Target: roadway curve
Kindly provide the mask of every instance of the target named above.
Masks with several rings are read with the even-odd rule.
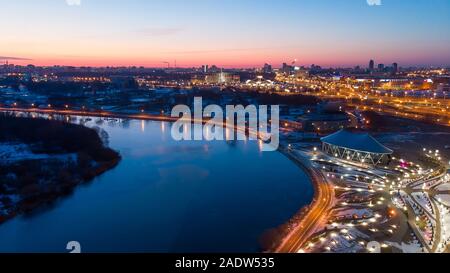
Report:
[[[295,228],[284,239],[274,252],[279,253],[296,253],[303,248],[312,235],[322,227],[330,211],[334,204],[334,199],[335,195],[333,186],[328,182],[323,173],[312,166],[310,162],[298,155],[287,149],[279,149],[282,152],[307,172],[314,186],[315,192],[315,196],[313,202],[306,213]]]

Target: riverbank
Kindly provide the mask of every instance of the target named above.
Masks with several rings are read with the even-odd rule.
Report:
[[[298,252],[305,243],[307,239],[323,226],[325,215],[326,217],[326,212],[330,210],[333,204],[334,194],[334,190],[330,186],[321,172],[315,169],[307,159],[295,154],[289,147],[280,147],[279,151],[299,167],[305,171],[309,178],[314,188],[314,196],[310,205],[304,207],[287,222],[278,228],[279,232],[279,238],[274,238],[273,245],[267,252],[284,253]]]
[[[28,213],[45,204],[50,203],[62,196],[70,194],[79,184],[85,183],[113,168],[120,162],[121,156],[115,151],[104,146],[104,141],[100,138],[99,133],[93,129],[60,121],[28,118],[19,118],[7,115],[0,115],[0,135],[1,155],[2,159],[0,163],[0,224],[20,214]]]
[[[300,156],[295,154],[289,147],[281,147],[277,150],[297,166],[297,167],[302,169],[308,177],[313,187],[314,191],[313,199],[309,205],[303,207],[285,223],[277,227],[267,231],[262,237],[261,244],[265,252],[274,253],[297,252],[297,250],[291,250],[299,247],[303,242],[297,240],[293,243],[292,238],[299,238],[298,235],[299,232],[305,233],[310,233],[314,228],[314,230],[318,229],[317,225],[319,221],[314,221],[313,227],[309,224],[307,225],[308,229],[303,231],[306,220],[313,218],[315,210],[320,207],[324,199],[320,185],[323,178],[319,173],[314,170],[310,163]]]

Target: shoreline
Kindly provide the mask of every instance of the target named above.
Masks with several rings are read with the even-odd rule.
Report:
[[[50,156],[43,158],[25,158],[11,163],[3,162],[0,166],[2,182],[1,186],[0,203],[1,207],[0,214],[0,225],[20,215],[26,214],[40,207],[53,202],[64,196],[70,194],[80,185],[88,183],[106,172],[115,168],[120,162],[122,158],[119,153],[107,147],[95,130],[79,125],[67,125],[54,121],[45,120],[41,121],[25,118],[5,116],[2,120],[2,128],[13,135],[12,139],[24,145],[36,145],[36,143],[42,143],[39,149],[40,153]],[[57,153],[76,154],[75,159],[62,160],[53,158],[50,155],[55,155],[54,150],[48,149],[48,145],[56,143]],[[16,129],[18,126],[34,129],[38,127],[43,131],[36,133],[34,138],[28,139],[23,137],[24,133],[29,134],[23,129]],[[69,134],[73,137],[88,136],[89,141],[70,140]],[[46,177],[47,181],[45,187],[41,186],[41,177]],[[2,141],[8,141],[8,136],[2,136]],[[61,143],[61,139],[67,142]]]
[[[119,158],[109,162],[105,162],[101,165],[91,170],[93,172],[91,177],[87,179],[62,185],[61,189],[59,189],[59,193],[55,192],[48,193],[34,201],[25,201],[7,215],[0,215],[0,226],[9,221],[20,215],[29,213],[36,209],[40,207],[58,200],[68,194],[74,191],[78,186],[92,182],[96,178],[100,176],[108,171],[113,169],[119,164],[121,159]]]
[[[294,225],[291,230],[287,230],[283,231],[282,237],[273,248],[267,251],[271,253],[291,253],[295,246],[302,247],[304,243],[300,240],[301,238],[294,242],[294,246],[289,249],[289,240],[299,234],[294,233],[300,233],[304,235],[313,235],[320,226],[323,216],[320,212],[319,215],[314,215],[314,210],[321,206],[324,201],[329,198],[332,200],[334,197],[334,191],[330,192],[329,197],[323,196],[323,191],[321,188],[321,181],[319,181],[319,176],[323,176],[319,174],[320,170],[318,170],[303,161],[306,159],[295,156],[290,153],[288,148],[284,147],[280,147],[279,152],[285,156],[305,172],[309,178],[314,190],[313,198],[310,204],[303,207],[285,223],[280,226],[282,227],[289,228],[289,224]],[[309,225],[309,230],[302,232],[301,228],[304,228],[304,223],[308,218],[312,218],[314,220],[313,225]],[[329,204],[324,209],[331,208]],[[309,237],[303,238],[308,239]]]

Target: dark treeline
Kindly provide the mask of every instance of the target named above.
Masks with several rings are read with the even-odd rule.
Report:
[[[52,154],[63,153],[78,153],[82,152],[90,156],[94,160],[99,162],[111,160],[120,156],[114,151],[104,146],[101,139],[95,130],[79,125],[67,123],[61,121],[40,119],[24,118],[19,118],[3,114],[0,117],[0,142],[16,141],[28,144],[34,144],[38,143],[42,153]]]
[[[436,120],[440,117],[429,115],[424,118],[420,120],[414,120],[406,118],[394,116],[383,114],[378,113],[374,111],[364,111],[363,114],[366,119],[370,121],[370,124],[367,126],[370,131],[375,132],[410,132],[414,131],[416,132],[420,131],[425,132],[435,131],[444,132],[449,132],[449,127],[442,125],[436,124]]]
[[[105,146],[97,131],[83,126],[54,120],[39,119],[16,117],[5,114],[0,114],[0,143],[20,143],[27,144],[33,153],[53,155],[64,155],[60,158],[52,156],[41,159],[25,159],[11,162],[5,161],[0,161],[0,224],[18,214],[30,211],[45,203],[49,203],[66,194],[70,194],[75,187],[81,183],[86,182],[114,167],[119,163],[121,157],[117,152]],[[20,200],[15,202],[8,196],[12,195],[19,196]]]

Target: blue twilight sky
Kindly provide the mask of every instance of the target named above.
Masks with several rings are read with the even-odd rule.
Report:
[[[230,67],[254,67],[270,61],[275,66],[298,58],[298,64],[332,66],[367,65],[369,58],[388,64],[396,61],[402,65],[450,65],[450,0],[368,0],[374,2],[381,1],[381,5],[370,5],[364,0],[126,0],[0,0],[0,33],[2,37],[0,45],[0,59],[18,63],[88,65],[132,65],[161,66],[164,61],[176,62],[181,66],[195,66],[207,63]]]

